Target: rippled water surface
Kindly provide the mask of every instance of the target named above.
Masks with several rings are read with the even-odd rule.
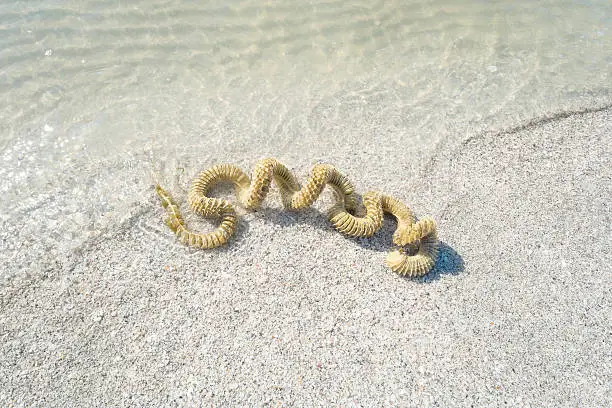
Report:
[[[385,1],[263,1],[184,2],[174,1],[3,1],[0,5],[0,166],[1,221],[18,236],[40,235],[44,250],[52,252],[58,242],[77,242],[126,215],[151,184],[151,169],[167,179],[183,172],[186,177],[214,162],[230,160],[246,166],[265,155],[274,155],[303,165],[315,160],[332,160],[343,151],[369,149],[374,160],[384,159],[400,143],[414,159],[414,170],[436,144],[459,139],[482,128],[498,129],[548,112],[607,104],[610,100],[612,53],[612,3],[608,1]],[[354,140],[371,140],[369,147],[356,144]],[[16,226],[26,217],[33,226]],[[6,243],[7,248],[27,244]]]

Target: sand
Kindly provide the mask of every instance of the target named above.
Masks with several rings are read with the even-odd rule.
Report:
[[[261,211],[242,215],[238,234],[228,247],[202,252],[181,246],[163,223],[163,212],[148,184],[127,215],[75,249],[56,252],[46,257],[5,244],[5,270],[0,291],[0,406],[507,406],[611,406],[611,257],[610,200],[612,196],[612,110],[606,108],[588,112],[566,112],[524,122],[500,132],[485,129],[432,146],[415,164],[400,149],[412,142],[408,134],[393,148],[367,149],[368,135],[353,135],[354,147],[330,152],[313,143],[308,158],[322,157],[347,173],[361,192],[376,188],[407,202],[419,216],[430,215],[438,221],[442,249],[436,268],[423,279],[406,279],[391,273],[383,264],[393,226],[391,219],[374,239],[346,239],[332,229],[322,213],[326,205],[298,214],[286,213],[272,196]],[[25,216],[16,223],[4,222],[3,241],[45,223]],[[312,164],[295,149],[279,157],[303,179]],[[236,151],[237,162],[247,170],[259,157]]]

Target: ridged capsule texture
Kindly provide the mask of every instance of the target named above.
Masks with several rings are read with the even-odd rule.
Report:
[[[347,211],[354,211],[357,205],[354,186],[346,177],[333,167],[329,166],[328,183],[335,191],[339,204],[343,204]]]
[[[258,208],[265,198],[269,190],[273,177],[273,172],[278,162],[274,159],[264,159],[256,164],[253,174],[251,184],[245,193],[240,194],[242,203],[247,209],[252,210]]]
[[[238,193],[244,189],[249,187],[250,181],[247,175],[238,167],[228,164],[220,164],[203,171],[194,179],[190,187],[188,200],[190,203],[194,200],[198,200],[202,197],[205,197],[209,190],[218,182],[231,182]]]
[[[292,196],[291,207],[293,209],[301,209],[306,208],[312,205],[320,195],[328,181],[329,169],[328,165],[317,164],[313,169],[309,178],[304,186]]]
[[[397,245],[403,246],[418,242],[418,241],[423,239],[424,237],[436,232],[436,225],[434,220],[430,218],[423,218],[409,227],[401,231],[396,238],[394,235],[394,243]]]
[[[370,237],[381,228],[383,219],[383,211],[381,203],[381,195],[375,192],[370,192],[363,195],[363,203],[366,212],[363,217],[357,217],[351,214],[340,204],[335,205],[327,214],[333,226],[340,232],[353,237]]]
[[[421,276],[430,271],[435,263],[438,249],[438,242],[435,222],[428,217],[416,222],[412,211],[405,205],[392,197],[375,192],[369,192],[363,195],[363,215],[356,216],[357,200],[353,184],[333,166],[325,164],[316,164],[305,184],[301,186],[289,169],[274,158],[267,158],[256,163],[251,179],[238,167],[228,164],[220,164],[203,171],[192,182],[187,199],[192,212],[205,217],[221,218],[221,223],[214,231],[200,234],[189,231],[186,227],[178,206],[164,189],[156,184],[156,191],[168,215],[166,222],[182,243],[199,248],[214,248],[225,244],[235,232],[237,219],[236,212],[229,200],[207,197],[208,191],[218,182],[229,181],[234,185],[239,202],[246,208],[251,210],[259,208],[266,197],[273,182],[279,189],[284,206],[288,209],[297,210],[309,207],[317,200],[326,186],[330,186],[335,194],[336,202],[328,212],[328,219],[338,231],[352,237],[371,237],[382,227],[384,212],[393,215],[397,221],[397,228],[393,235],[393,243],[400,248],[389,253],[386,263],[393,271],[406,276]],[[414,254],[407,250],[407,246],[418,248]]]
[[[383,211],[395,217],[397,222],[397,228],[393,235],[393,243],[396,245],[402,246],[402,238],[411,228],[415,220],[414,214],[412,212],[405,204],[387,195],[382,195],[382,201]]]
[[[174,202],[171,196],[160,186],[156,184],[156,192],[161,200],[162,206],[166,209],[168,216],[165,222],[172,231],[176,231],[183,222],[178,205]]]
[[[236,224],[236,216],[235,211],[231,205],[225,200],[212,199],[202,200],[196,203],[190,202],[192,209],[196,213],[207,216],[222,216],[222,221],[220,226],[213,231],[208,233],[200,234],[190,231],[186,228],[179,208],[168,193],[158,185],[156,191],[162,202],[162,206],[167,209],[168,217],[165,222],[169,227],[177,236],[182,243],[194,247],[208,249],[214,248],[225,244],[234,232]]]
[[[418,246],[418,250],[416,254],[412,255],[406,254],[405,248],[400,248],[392,251],[387,255],[386,265],[395,272],[401,275],[409,277],[419,277],[428,273],[434,267],[438,253],[438,244],[437,233],[434,231],[419,240]]]

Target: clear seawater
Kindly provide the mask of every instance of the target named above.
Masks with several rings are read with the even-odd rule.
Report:
[[[0,0],[0,225],[10,239],[0,244],[4,257],[25,250],[52,255],[63,247],[73,247],[134,212],[152,184],[151,169],[167,179],[190,175],[214,162],[232,161],[247,165],[262,157],[272,155],[294,161],[332,160],[343,150],[372,149],[373,158],[384,158],[394,140],[413,141],[406,148],[417,164],[439,143],[485,129],[496,129],[553,112],[610,104],[612,75],[612,3],[608,0],[586,1],[440,1],[205,1],[16,1]],[[356,140],[373,140],[374,148],[354,144]]]

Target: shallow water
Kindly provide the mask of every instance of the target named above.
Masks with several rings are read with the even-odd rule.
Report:
[[[12,239],[3,243],[2,252],[9,258],[24,250],[52,256],[57,250],[73,246],[128,216],[151,188],[151,169],[158,177],[185,185],[193,173],[216,162],[230,160],[248,168],[257,159],[272,154],[305,170],[313,160],[331,161],[349,152],[367,152],[373,160],[383,160],[401,147],[411,159],[406,169],[414,175],[437,144],[455,141],[485,129],[497,129],[552,112],[609,104],[612,67],[612,4],[608,1],[518,1],[426,2],[315,1],[298,5],[288,1],[248,2],[111,1],[3,1],[0,5],[0,187],[3,231]],[[356,145],[355,140],[370,140],[369,145]]]

